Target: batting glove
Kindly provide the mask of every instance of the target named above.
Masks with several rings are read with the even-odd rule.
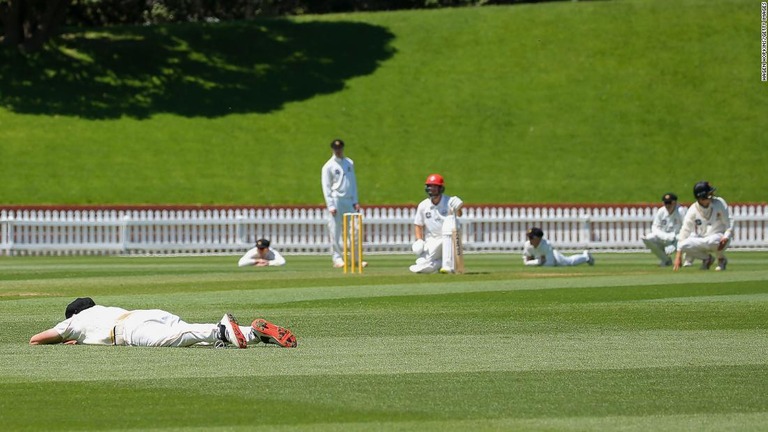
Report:
[[[455,212],[457,212],[463,205],[464,204],[461,198],[457,197],[458,196],[454,196],[449,199],[448,204],[449,208]]]
[[[425,243],[423,239],[419,239],[414,242],[412,246],[412,250],[416,255],[420,255],[424,252],[425,244]]]

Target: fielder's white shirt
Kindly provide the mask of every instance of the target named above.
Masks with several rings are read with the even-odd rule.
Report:
[[[253,266],[260,257],[257,247],[253,247],[244,254],[240,259],[238,263],[238,267]],[[265,257],[268,261],[268,266],[282,266],[286,264],[286,260],[277,250],[270,248]]]
[[[56,325],[54,329],[65,340],[76,340],[78,344],[101,345],[112,345],[111,333],[119,318],[129,311],[118,307],[108,307],[97,305],[80,312],[65,320]]]
[[[553,247],[546,238],[542,238],[538,247],[534,247],[529,240],[526,241],[523,248],[523,253],[524,257],[532,257],[538,260],[540,260],[541,255],[545,257],[544,266],[553,266],[557,265]]]
[[[327,208],[336,208],[336,198],[350,199],[353,203],[358,203],[358,193],[353,161],[347,157],[339,158],[332,156],[323,166],[321,174],[321,180],[323,192]]]
[[[425,241],[428,238],[438,238],[442,239],[442,228],[445,218],[450,214],[450,210],[448,206],[449,196],[443,194],[437,205],[433,204],[430,198],[426,198],[418,205],[414,219],[414,224],[424,226]]]
[[[724,199],[717,197],[713,197],[708,208],[705,208],[699,205],[698,201],[690,206],[685,216],[679,236],[680,241],[684,240],[691,236],[698,237],[707,237],[713,234],[723,234],[727,239],[731,237],[733,228],[732,221],[729,215],[728,206]]]
[[[651,232],[658,238],[667,241],[674,241],[677,233],[681,230],[686,211],[682,206],[676,205],[676,206],[672,213],[669,213],[665,207],[660,207],[655,214],[652,225]]]

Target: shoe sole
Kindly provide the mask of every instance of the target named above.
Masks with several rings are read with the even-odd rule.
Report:
[[[259,339],[266,344],[275,344],[285,348],[293,348],[297,346],[296,338],[291,331],[282,327],[276,325],[263,319],[255,319],[251,326]]]
[[[232,314],[228,313],[227,318],[229,326],[226,327],[231,330],[235,338],[235,341],[229,341],[232,342],[237,342],[235,344],[241,349],[247,348],[247,341],[245,337],[240,329],[237,321]]]

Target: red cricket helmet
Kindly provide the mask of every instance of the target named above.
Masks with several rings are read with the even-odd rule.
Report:
[[[433,185],[444,186],[444,181],[443,177],[439,174],[430,174],[427,178],[425,182],[426,185]]]
[[[441,195],[445,190],[443,177],[439,174],[430,174],[427,178],[425,182],[425,191],[429,197],[433,197]],[[438,186],[439,192],[436,194],[432,192],[430,186]]]

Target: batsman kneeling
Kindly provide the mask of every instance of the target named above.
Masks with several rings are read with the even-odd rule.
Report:
[[[463,254],[461,242],[460,222],[456,216],[461,216],[463,203],[461,198],[444,195],[445,186],[443,177],[438,174],[432,174],[427,177],[425,184],[425,190],[428,195],[418,206],[414,220],[415,234],[416,240],[411,248],[418,257],[415,264],[410,266],[410,271],[416,273],[450,273],[463,272]]]

